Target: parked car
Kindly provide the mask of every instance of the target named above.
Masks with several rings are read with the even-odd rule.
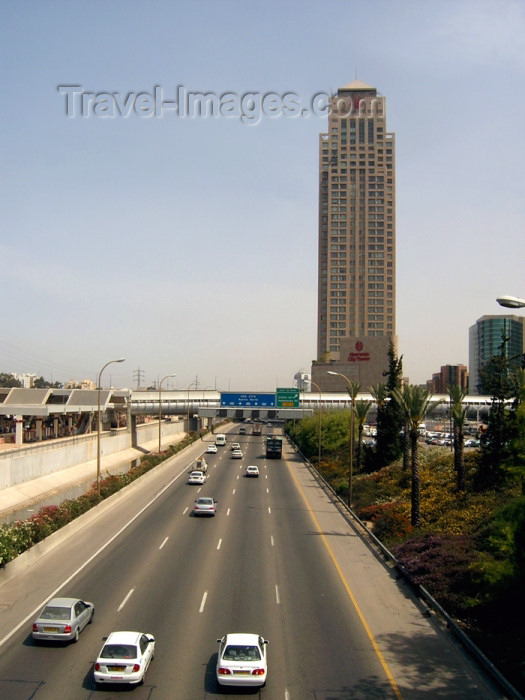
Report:
[[[78,641],[80,633],[86,625],[92,622],[95,610],[93,603],[76,598],[54,598],[47,603],[32,626],[32,638],[38,641],[44,640],[53,641]]]
[[[267,659],[266,646],[269,642],[259,635],[243,633],[228,634],[217,640],[219,647],[216,670],[218,683],[222,686],[262,686],[266,683],[267,675]]]
[[[199,471],[192,471],[189,476],[188,483],[189,484],[197,484],[201,485],[205,483],[206,479],[206,475],[203,472]]]
[[[254,465],[251,465],[247,467],[245,475],[247,477],[259,477],[259,471],[258,467]]]
[[[216,503],[218,502],[211,497],[199,497],[195,502],[193,512],[194,516],[214,516],[216,513]]]
[[[155,644],[155,638],[150,634],[146,634],[134,631],[117,631],[111,633],[107,638],[97,658],[94,668],[94,679],[96,684],[137,684],[142,682],[150,663],[154,656]]]

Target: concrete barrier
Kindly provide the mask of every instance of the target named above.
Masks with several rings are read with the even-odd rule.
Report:
[[[0,450],[0,490],[12,487],[76,465],[88,462],[97,458],[97,433],[58,439],[7,449]],[[157,438],[159,427],[157,420],[136,426],[136,442],[132,446],[132,433],[125,428],[101,433],[101,457],[121,452],[133,446],[138,447]],[[162,437],[169,436],[184,432],[184,423],[180,421],[161,422]]]

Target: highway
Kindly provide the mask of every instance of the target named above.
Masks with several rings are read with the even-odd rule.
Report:
[[[398,581],[333,505],[295,453],[286,445],[282,460],[265,460],[263,437],[238,435],[234,425],[226,446],[207,456],[210,476],[203,487],[186,484],[190,462],[202,454],[212,435],[176,456],[83,518],[83,523],[55,536],[56,546],[30,558],[28,566],[19,565],[15,575],[0,581],[0,698],[8,700],[70,700],[114,698],[117,694],[131,692],[134,700],[201,700],[248,695],[273,700],[448,699],[501,698],[434,616],[426,616],[402,581]],[[92,666],[105,636],[120,628],[152,633],[156,639],[156,653],[143,686],[95,689]],[[256,691],[220,690],[215,679],[216,639],[228,632],[255,632],[268,639],[268,683]],[[57,594],[76,596],[95,602],[95,621],[82,632],[77,645],[34,644],[30,634],[32,621],[46,600]],[[218,502],[215,518],[195,518],[191,512],[196,495],[212,495]],[[231,459],[230,444],[236,439],[244,450],[244,460]],[[261,474],[257,480],[243,477],[247,464],[258,464]]]

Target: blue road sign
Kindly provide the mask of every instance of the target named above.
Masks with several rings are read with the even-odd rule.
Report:
[[[275,393],[265,393],[261,394],[257,393],[231,393],[221,393],[220,403],[221,407],[275,407],[276,405]]]

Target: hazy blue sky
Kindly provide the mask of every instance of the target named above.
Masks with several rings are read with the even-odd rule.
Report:
[[[468,329],[481,315],[505,313],[494,301],[500,293],[525,297],[525,137],[525,4],[523,0],[265,1],[3,0],[0,4],[2,85],[1,98],[1,222],[2,294],[0,371],[33,372],[52,380],[95,378],[104,362],[124,356],[127,362],[107,369],[113,385],[135,387],[139,368],[145,385],[176,372],[169,386],[186,387],[198,377],[200,388],[268,390],[292,384],[295,371],[309,369],[316,352],[318,135],[328,124],[322,116],[264,116],[249,123],[233,116],[184,118],[167,109],[155,111],[147,96],[135,103],[135,95],[162,90],[162,100],[174,99],[178,85],[189,92],[294,95],[306,106],[316,93],[328,93],[358,77],[387,97],[387,127],[397,135],[397,327],[405,374],[415,383],[424,382],[444,364],[468,363]],[[114,93],[125,116],[107,116],[101,96],[97,112],[67,117],[64,85],[77,85],[84,93]]]

